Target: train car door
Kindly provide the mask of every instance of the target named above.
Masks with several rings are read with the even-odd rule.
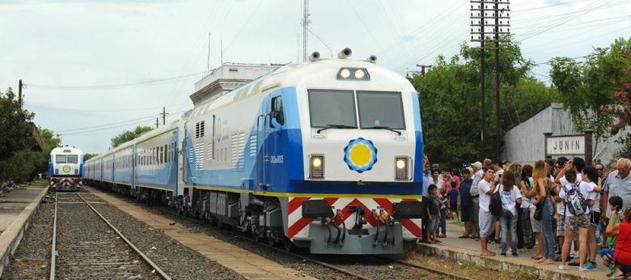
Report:
[[[284,172],[283,170],[284,166],[285,156],[282,149],[283,128],[285,124],[285,114],[283,108],[282,91],[278,90],[269,95],[269,102],[267,106],[269,112],[267,113],[268,117],[265,126],[267,129],[264,146],[265,146],[264,160],[264,177],[267,191],[277,191],[279,187],[277,183]]]

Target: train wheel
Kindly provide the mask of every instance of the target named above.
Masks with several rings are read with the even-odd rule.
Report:
[[[295,250],[295,246],[289,239],[285,238],[283,238],[283,239],[280,243],[281,248],[285,251],[288,252],[294,252]]]

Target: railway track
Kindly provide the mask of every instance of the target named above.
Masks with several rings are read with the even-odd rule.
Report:
[[[305,261],[316,265],[321,266],[347,276],[351,278],[363,280],[370,280],[383,279],[383,277],[367,275],[356,271],[352,265],[339,265],[326,260],[322,260],[315,256],[293,252],[284,247],[279,247],[242,235],[231,235],[235,237],[266,248],[280,254],[283,254],[295,259],[301,259]],[[409,268],[413,270],[421,270],[433,274],[435,278],[459,280],[472,280],[472,278],[442,270],[437,269],[424,265],[403,260],[386,257],[362,256],[360,262],[366,265],[382,266],[383,270],[389,270],[390,264],[398,264]],[[200,226],[207,226],[199,220],[189,217],[177,216]],[[328,256],[328,258],[338,259],[346,257],[340,256]],[[163,208],[160,208],[160,212],[165,213]],[[166,213],[170,215],[175,215],[172,213]],[[386,263],[384,264],[376,264],[378,263]],[[356,256],[349,256],[353,258]]]
[[[258,241],[254,238],[246,235],[236,234],[233,229],[223,229],[213,229],[213,231],[217,230],[219,235],[229,238],[223,241],[235,244],[247,250],[251,247],[260,249],[263,248],[274,252],[278,255],[283,255],[288,259],[299,260],[327,270],[331,271],[340,276],[335,279],[355,279],[368,280],[389,278],[398,279],[402,278],[419,279],[447,279],[470,280],[471,278],[419,264],[407,261],[382,257],[366,256],[320,256],[297,252],[289,251],[284,246],[278,247],[265,242]],[[161,206],[148,207],[145,205],[142,206],[149,211],[157,212],[161,215],[168,216],[173,219],[186,221],[206,229],[211,228],[206,224],[196,218],[180,216],[173,212],[169,209]],[[265,253],[263,255],[273,259],[273,254]],[[315,274],[311,275],[315,277],[320,277],[321,275]],[[236,240],[246,241],[240,244]],[[249,243],[249,247],[244,245]],[[256,253],[256,249],[251,252]],[[393,275],[393,271],[398,272]],[[231,238],[236,241],[230,241]]]
[[[55,193],[55,203],[49,279],[167,279],[172,279],[132,243],[100,213],[92,205],[93,201],[88,201],[79,193]]]
[[[371,280],[382,279],[382,277],[372,277],[363,273],[355,271],[363,266],[381,266],[382,269],[387,270],[392,269],[390,264],[397,264],[405,266],[413,270],[422,270],[435,275],[437,278],[459,280],[472,280],[471,278],[445,271],[442,271],[434,268],[404,260],[395,259],[386,257],[362,256],[342,256],[312,257],[307,255],[288,251],[286,248],[280,248],[267,244],[259,242],[253,239],[246,239],[252,242],[254,242],[276,252],[288,255],[294,258],[301,259],[336,271],[340,273],[357,279],[366,280]],[[343,265],[332,263],[331,259],[338,263],[340,262],[336,260],[341,258],[350,258],[357,261],[360,265]],[[320,260],[324,258],[329,258],[329,260]]]

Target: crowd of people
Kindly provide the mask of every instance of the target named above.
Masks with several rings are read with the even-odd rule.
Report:
[[[511,256],[519,256],[519,249],[534,249],[533,262],[543,265],[558,265],[561,270],[576,265],[581,272],[595,270],[599,263],[607,267],[609,277],[616,278],[631,275],[631,175],[631,160],[623,157],[606,165],[600,162],[588,166],[582,158],[559,158],[555,160],[539,160],[532,165],[507,162],[494,162],[489,159],[471,164],[464,169],[441,170],[437,164],[431,165],[425,157],[425,172],[423,180],[423,199],[426,209],[423,224],[422,243],[440,243],[447,233],[447,219],[453,219],[464,223],[464,231],[459,238],[479,240],[482,256],[496,256],[496,252],[489,250],[488,243],[498,243],[500,256],[507,256],[509,248]],[[603,261],[597,261],[598,255]]]

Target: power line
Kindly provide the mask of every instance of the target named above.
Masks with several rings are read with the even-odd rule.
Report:
[[[141,121],[139,120],[151,119],[155,117],[155,115],[148,115],[150,116],[145,116],[138,118],[130,119],[122,121],[113,122],[90,126],[75,128],[68,129],[60,131],[59,132],[61,133],[65,133],[77,131],[89,130],[102,128],[106,127],[113,126],[134,122]]]
[[[45,110],[69,112],[86,113],[96,113],[94,114],[103,113],[129,112],[134,111],[144,111],[155,110],[163,107],[161,106],[150,107],[138,108],[129,108],[110,110],[105,110],[83,109],[77,109],[65,107],[60,107],[48,106],[36,104],[28,104],[28,107],[40,108]],[[183,104],[176,106],[179,107],[186,104],[181,103]]]
[[[379,41],[374,36],[363,19],[360,15],[356,8],[348,1],[350,0],[346,0],[346,4],[351,8],[358,20],[362,25],[364,29],[369,36],[372,40],[375,45],[380,46]]]
[[[149,80],[134,82],[115,84],[89,85],[58,85],[42,84],[32,83],[24,84],[30,87],[36,88],[59,89],[77,90],[96,89],[112,89],[128,87],[132,86],[156,84],[170,81],[183,79],[191,77],[205,73],[207,71],[202,71],[193,73],[165,78]]]
[[[537,30],[535,30],[522,34],[522,36],[526,36],[517,42],[522,42],[524,41],[540,35],[546,32],[563,25],[570,21],[576,19],[575,14],[582,16],[594,11],[601,7],[602,7],[608,3],[608,1],[602,0],[602,3],[602,4],[592,7],[593,5],[598,4],[601,0],[595,0],[582,9],[579,9],[573,12],[569,13],[562,17],[557,19],[557,20],[546,26],[541,26],[544,28]]]

